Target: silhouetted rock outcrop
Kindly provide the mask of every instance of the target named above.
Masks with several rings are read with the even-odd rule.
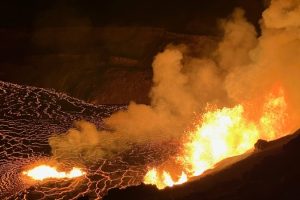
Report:
[[[268,146],[268,141],[260,139],[254,144],[256,145],[254,145],[256,150],[262,150]]]

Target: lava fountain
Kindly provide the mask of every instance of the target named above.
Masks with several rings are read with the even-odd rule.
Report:
[[[48,165],[42,165],[34,167],[34,168],[27,171],[23,171],[22,174],[27,176],[35,180],[39,180],[41,181],[45,179],[63,179],[65,178],[69,179],[78,177],[82,176],[87,173],[83,171],[82,170],[82,169],[75,167],[72,168],[69,172],[57,171],[56,167],[52,167]]]
[[[193,130],[188,132],[182,140],[182,149],[178,155],[174,157],[166,164],[149,169],[144,178],[144,183],[156,185],[158,189],[162,189],[168,186],[170,187],[187,182],[189,178],[200,175],[207,170],[213,168],[219,162],[227,158],[243,154],[253,148],[258,139],[269,140],[273,140],[285,135],[290,131],[287,126],[287,106],[286,99],[284,95],[284,90],[280,87],[265,97],[262,102],[254,101],[251,103],[240,104],[230,108],[225,107],[220,109],[211,109],[204,113],[195,125]]]

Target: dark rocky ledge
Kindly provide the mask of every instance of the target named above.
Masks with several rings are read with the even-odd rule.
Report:
[[[141,185],[124,189],[116,189],[110,190],[104,200],[126,199],[135,200],[135,199],[152,200],[158,200],[162,199],[167,200],[194,200],[199,199],[203,200],[228,199],[232,200],[239,199],[298,199],[300,194],[299,186],[300,174],[300,129],[293,134],[272,142],[264,143],[264,148],[257,149],[255,153],[248,157],[216,173],[210,173],[200,179],[199,178],[185,184],[162,190],[157,190],[154,186],[141,184]]]

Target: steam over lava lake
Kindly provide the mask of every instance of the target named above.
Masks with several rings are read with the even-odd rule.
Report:
[[[28,180],[22,175],[22,171],[27,168],[38,163],[42,164],[51,157],[51,149],[48,143],[48,138],[54,133],[64,133],[71,127],[74,121],[84,119],[97,125],[100,130],[102,127],[102,119],[109,116],[112,112],[126,108],[125,106],[111,105],[104,105],[96,106],[54,91],[34,87],[18,85],[5,82],[0,82],[0,97],[1,101],[0,108],[0,175],[0,199],[76,199],[80,198],[101,199],[107,192],[111,188],[122,188],[126,186],[140,184],[147,170],[146,166],[154,161],[158,163],[163,156],[170,154],[170,149],[153,145],[141,146],[136,146],[132,149],[112,159],[101,159],[96,162],[89,165],[82,166],[86,174],[80,177],[73,179],[64,179],[60,180],[52,179],[41,181]],[[68,168],[73,167],[73,163],[64,163]]]

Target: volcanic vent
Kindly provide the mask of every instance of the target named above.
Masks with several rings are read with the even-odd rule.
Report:
[[[231,16],[220,22],[224,35],[213,52],[206,55],[198,55],[195,46],[183,45],[169,45],[153,59],[153,86],[149,95],[151,99],[151,105],[131,103],[127,106],[95,106],[64,95],[42,89],[22,86],[1,82],[1,129],[2,145],[0,170],[1,174],[1,198],[44,199],[53,198],[76,199],[82,197],[100,199],[112,188],[121,188],[142,183],[151,184],[160,189],[170,186],[179,185],[217,166],[221,160],[246,153],[251,154],[255,143],[260,139],[270,141],[284,136],[299,128],[300,107],[299,82],[300,68],[299,56],[300,52],[300,2],[296,0],[272,0],[268,9],[263,12],[261,22],[261,33],[258,37],[255,27],[246,20],[244,10],[236,9]],[[42,177],[46,170],[48,177]]]

